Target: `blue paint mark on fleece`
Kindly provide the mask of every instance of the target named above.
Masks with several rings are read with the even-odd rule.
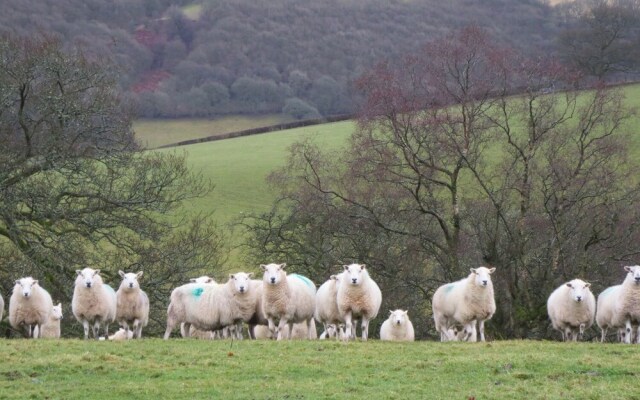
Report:
[[[450,284],[445,287],[445,293],[448,293],[453,289],[455,285],[454,284]]]
[[[109,285],[107,284],[103,284],[104,287],[108,288],[108,290],[109,290],[115,294],[115,290]]]
[[[613,287],[610,287],[604,290],[601,294],[601,296],[604,295],[608,295],[615,287],[616,286],[611,286]]]
[[[287,276],[289,276],[294,277],[301,280],[308,286],[315,289],[315,285],[314,284],[311,280],[304,276],[296,274],[291,274]]]
[[[204,288],[200,287],[196,287],[198,288],[193,289],[192,294],[193,296],[197,297],[201,296],[204,290]]]

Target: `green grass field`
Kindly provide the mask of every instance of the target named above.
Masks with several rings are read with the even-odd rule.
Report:
[[[167,145],[190,139],[219,135],[232,132],[268,126],[291,121],[291,119],[279,114],[275,115],[255,116],[231,116],[214,119],[181,119],[159,120],[139,120],[135,121],[133,126],[138,142],[148,149],[156,148],[160,146]]]
[[[293,129],[271,133],[250,136],[160,150],[158,151],[169,151],[186,152],[188,160],[194,171],[200,171],[215,184],[215,188],[209,197],[196,200],[189,205],[190,210],[215,211],[217,220],[223,223],[229,222],[243,213],[268,210],[276,194],[268,186],[265,180],[268,174],[285,163],[288,156],[288,148],[295,142],[304,138],[312,138],[327,149],[338,148],[344,144],[354,128],[354,122],[346,121]]]
[[[635,380],[638,375],[636,345],[586,343],[568,344],[555,342],[501,341],[485,343],[451,343],[419,342],[409,343],[308,341],[294,342],[252,341],[215,341],[142,339],[142,341],[104,342],[73,340],[52,341],[2,340],[0,346],[3,361],[0,365],[0,399],[116,399],[120,398],[159,399],[229,398],[234,399],[402,399],[406,398],[423,399],[640,399],[640,382]]]

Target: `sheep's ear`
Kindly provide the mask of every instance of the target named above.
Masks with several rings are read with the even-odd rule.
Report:
[[[489,274],[491,274],[495,272],[496,268],[494,267],[489,269]]]
[[[57,306],[60,307],[62,307],[62,305],[60,301]]]
[[[408,310],[403,310],[403,312],[406,316],[408,314]]]
[[[349,265],[343,265],[345,271],[348,271],[349,267]]]
[[[477,273],[475,268],[470,268],[470,272],[476,274]]]
[[[230,274],[229,277],[229,279],[235,279],[235,275],[234,274]]]
[[[393,311],[391,310],[388,311],[390,312],[388,313],[393,314]]]
[[[196,278],[192,278],[191,277],[190,282],[196,282]]]
[[[585,283],[585,286],[583,287],[588,288],[591,286],[591,283]]]
[[[261,270],[266,271],[266,265],[264,264],[260,264],[260,266]]]
[[[38,280],[33,280],[33,285],[37,285],[38,284]]]
[[[82,270],[76,270],[76,274],[79,275],[83,274],[82,273]]]
[[[329,279],[332,280],[337,280],[337,276],[335,275],[331,275]]]
[[[205,283],[212,283],[216,281],[212,278],[208,277]]]
[[[361,271],[365,269],[366,268],[366,264],[362,264],[360,265]]]
[[[250,278],[251,278],[255,275],[253,274],[255,273],[251,272],[246,275]]]
[[[285,263],[281,263],[279,267],[284,270],[287,266],[287,264]]]
[[[124,272],[121,270],[118,271],[118,272],[121,277],[124,278],[125,276],[125,272]]]
[[[94,276],[97,275],[99,275],[101,271],[102,270],[98,269],[94,271]]]
[[[573,287],[571,283],[566,283],[566,286],[570,288],[572,288]]]
[[[631,272],[631,267],[629,266],[625,266],[624,268],[627,272]]]
[[[139,271],[136,275],[136,278],[139,279],[143,276],[143,271]]]
[[[20,280],[16,280],[15,283],[17,285],[21,285],[21,281]]]

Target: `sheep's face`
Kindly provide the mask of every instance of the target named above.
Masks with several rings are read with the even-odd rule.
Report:
[[[328,338],[335,338],[337,334],[337,328],[335,324],[328,324],[326,328]]]
[[[240,273],[231,274],[230,279],[233,283],[235,291],[239,293],[244,293],[248,292],[251,278],[254,275],[251,273],[238,272]]]
[[[34,288],[38,285],[38,281],[33,279],[32,277],[27,277],[19,279],[15,283],[14,291],[18,291],[25,298],[29,298],[32,296]]]
[[[197,278],[192,278],[191,277],[190,282],[194,283],[205,284],[214,284],[216,283],[214,279],[208,276],[202,276]]]
[[[102,280],[99,274],[101,270],[95,270],[87,267],[82,270],[76,270],[78,275],[76,279],[76,285],[80,285],[88,289],[90,289],[96,285],[96,283],[101,283]]]
[[[471,268],[470,270],[473,275],[474,273],[475,285],[482,287],[489,287],[492,283],[490,275],[495,271],[495,267],[490,269],[485,267],[480,267],[478,268]]]
[[[363,281],[364,276],[367,274],[366,269],[366,265],[362,264],[351,264],[349,265],[345,265],[344,268],[343,276],[339,281],[345,280],[348,284],[356,286],[361,285]]]
[[[267,284],[276,285],[282,281],[286,278],[285,268],[287,264],[277,264],[271,263],[273,264],[262,265],[260,266],[264,273],[263,277],[263,281],[267,283]]]
[[[408,319],[408,311],[397,309],[399,310],[391,311],[390,310],[390,314],[389,319],[393,325],[394,326],[401,326],[405,325]]]
[[[143,271],[139,271],[138,273],[124,273],[123,271],[119,271],[119,274],[123,279],[120,287],[124,290],[135,290],[140,288],[139,281],[143,274]]]
[[[52,318],[56,320],[60,320],[63,318],[62,309],[61,303],[57,304],[59,305],[53,306],[53,307],[51,315]]]
[[[590,283],[587,283],[579,279],[575,279],[565,284],[570,289],[571,297],[574,301],[579,302],[583,302],[590,292]]]
[[[635,284],[640,284],[640,266],[636,265],[634,266],[626,266],[624,267],[625,269],[628,273],[628,278],[626,279],[631,279],[633,280]]]

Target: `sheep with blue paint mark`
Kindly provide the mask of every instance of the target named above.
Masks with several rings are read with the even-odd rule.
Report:
[[[549,297],[547,303],[548,314],[554,329],[559,330],[562,334],[563,341],[577,341],[579,335],[581,336],[585,330],[592,326],[595,318],[596,308],[596,301],[594,296],[590,290],[590,284],[579,279],[575,279],[571,281],[563,284],[553,291]]]
[[[279,340],[290,338],[294,323],[305,322],[308,330],[308,339],[313,339],[312,332],[312,325],[315,309],[316,285],[306,277],[296,274],[287,275],[285,271],[286,264],[278,264],[273,263],[260,266],[263,271],[263,310],[268,322],[270,331]],[[284,329],[288,324],[289,330]]]
[[[100,328],[103,328],[105,338],[109,336],[108,330],[110,324],[115,321],[117,304],[116,293],[110,286],[104,283],[99,271],[88,267],[81,270],[76,270],[77,275],[75,283],[72,301],[72,311],[75,317],[83,326],[85,339],[89,339],[89,328],[91,325],[94,338],[99,339]]]
[[[485,341],[484,328],[485,321],[491,318],[495,312],[496,307],[491,276],[495,268],[478,267],[470,269],[470,274],[462,280],[440,286],[434,294],[432,301],[432,309],[436,330],[440,335],[442,341],[459,340],[476,342],[477,338],[476,322],[477,323],[481,341]],[[457,327],[462,327],[461,333],[456,334]]]
[[[50,315],[53,307],[51,296],[44,288],[39,285],[39,282],[31,277],[27,277],[16,280],[12,295],[9,301],[9,323],[14,329],[19,330],[28,338],[38,338],[44,324],[48,321]]]
[[[189,337],[191,326],[204,331],[213,331],[241,323],[253,315],[255,308],[255,299],[249,288],[250,274],[240,272],[231,276],[226,284],[216,284],[190,283],[179,287],[173,290],[170,303],[167,312],[167,327],[165,331],[164,339],[168,339],[177,324],[184,323],[182,330],[185,337]]]
[[[337,306],[340,313],[340,317],[345,323],[344,340],[355,339],[357,321],[360,320],[361,324],[362,341],[368,340],[368,332],[369,322],[377,316],[382,302],[382,294],[377,284],[370,276],[364,264],[351,264],[349,265],[344,265],[344,271],[339,281],[337,293]]]

